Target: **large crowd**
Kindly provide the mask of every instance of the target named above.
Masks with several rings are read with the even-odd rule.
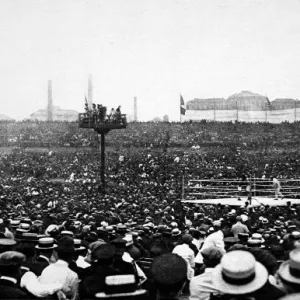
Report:
[[[300,122],[275,124],[258,122],[252,124],[240,122],[215,122],[202,120],[201,122],[186,122],[182,123],[176,122],[136,122],[128,123],[127,128],[122,130],[116,131],[107,135],[107,144],[113,146],[118,145],[124,147],[146,147],[161,148],[162,146],[183,148],[190,147],[197,145],[207,147],[211,147],[236,146],[240,145],[249,149],[255,149],[258,147],[270,148],[274,147],[289,148],[298,148],[300,137]],[[78,122],[47,122],[31,121],[26,121],[15,122],[7,121],[0,121],[0,137],[1,145],[33,147],[54,146],[91,146],[95,141],[95,135],[93,130],[79,129]]]
[[[105,193],[99,177],[100,161],[98,151],[87,148],[73,149],[48,148],[49,145],[57,146],[54,141],[59,140],[70,147],[75,135],[92,142],[95,133],[80,129],[76,123],[53,122],[1,122],[0,131],[9,147],[8,138],[17,137],[15,144],[0,157],[0,299],[94,299],[98,298],[127,299],[278,299],[300,292],[300,205],[245,207],[233,207],[221,204],[215,205],[182,203],[182,185],[193,179],[238,179],[243,173],[250,177],[275,176],[279,179],[296,179],[300,177],[298,144],[299,124],[272,124],[194,123],[131,123],[125,130],[113,131],[106,136],[111,147],[106,155],[106,180]],[[28,139],[36,140],[41,149],[34,151],[21,143]]]

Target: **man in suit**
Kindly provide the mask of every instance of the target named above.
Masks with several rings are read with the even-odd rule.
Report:
[[[51,237],[44,237],[39,239],[39,243],[35,247],[38,253],[38,257],[34,260],[30,266],[30,270],[38,276],[40,276],[42,272],[50,263],[50,258],[52,257],[53,251],[56,246],[54,243],[54,239]]]
[[[0,299],[32,299],[31,295],[26,291],[21,288],[18,283],[21,275],[21,265],[25,260],[25,256],[19,252],[13,251],[8,251],[0,254],[0,270],[1,274],[0,281]]]
[[[119,271],[114,268],[113,265],[115,253],[115,247],[110,244],[105,243],[98,246],[94,251],[93,255],[95,259],[92,263],[92,273],[83,280],[80,284],[80,297],[83,299],[89,298],[88,299],[94,298],[95,294],[103,291],[106,276],[115,275],[120,274]]]

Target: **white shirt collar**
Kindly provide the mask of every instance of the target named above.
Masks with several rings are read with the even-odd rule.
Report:
[[[40,255],[38,256],[46,260],[47,260],[48,264],[50,262],[49,258],[43,255]]]
[[[11,277],[5,276],[1,276],[0,279],[2,279],[10,281],[14,283],[15,284],[17,284],[17,279]]]

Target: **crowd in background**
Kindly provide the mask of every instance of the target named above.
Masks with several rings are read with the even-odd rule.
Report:
[[[298,147],[299,143],[300,122],[275,124],[265,123],[220,122],[204,121],[199,122],[187,122],[183,123],[175,122],[136,122],[128,123],[126,129],[115,131],[107,135],[107,144],[115,146],[117,144],[124,147],[150,147],[159,148],[164,145],[181,148],[190,147],[197,145],[208,147],[212,146],[219,147],[236,145],[241,145],[245,146],[249,149],[255,149],[258,147],[263,147],[268,148],[273,146],[286,148]],[[0,132],[1,145],[14,146],[38,147],[49,146],[91,146],[95,141],[95,135],[93,130],[79,129],[78,122],[43,122],[25,121],[19,122],[1,121]]]
[[[238,179],[243,174],[253,177],[299,178],[299,153],[296,149],[299,124],[256,124],[210,123],[130,123],[127,129],[109,133],[106,140],[113,146],[107,151],[105,195],[99,176],[100,163],[99,152],[94,149],[74,149],[70,151],[58,148],[44,148],[34,151],[19,145],[2,154],[0,161],[0,299],[16,298],[77,299],[111,298],[168,299],[279,299],[285,295],[300,292],[300,205],[289,205],[280,207],[260,206],[233,207],[226,205],[209,205],[181,203],[182,183],[194,179]],[[78,129],[77,123],[43,122],[1,123],[1,131],[17,136],[35,137],[41,144],[45,135],[51,140],[60,137],[64,142],[71,143],[66,137],[82,134],[84,138],[94,134]],[[284,146],[283,137],[290,142],[290,146]],[[160,133],[162,143],[157,142]]]

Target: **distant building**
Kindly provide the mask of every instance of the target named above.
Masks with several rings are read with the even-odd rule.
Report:
[[[182,121],[188,121],[192,120],[197,121],[203,120],[220,121],[232,121],[255,122],[262,122],[279,123],[287,121],[292,122],[300,120],[300,101],[298,100],[286,98],[287,99],[275,99],[274,101],[270,101],[267,96],[260,95],[249,91],[242,91],[242,92],[234,94],[226,99],[222,98],[202,99],[196,98],[187,102],[185,115],[180,116]]]
[[[52,117],[54,122],[55,121],[74,121],[78,120],[78,112],[74,110],[62,109],[61,108],[57,106],[53,106]],[[48,119],[48,112],[47,107],[46,109],[42,109],[35,112],[30,115],[29,119],[32,120],[47,121]]]

